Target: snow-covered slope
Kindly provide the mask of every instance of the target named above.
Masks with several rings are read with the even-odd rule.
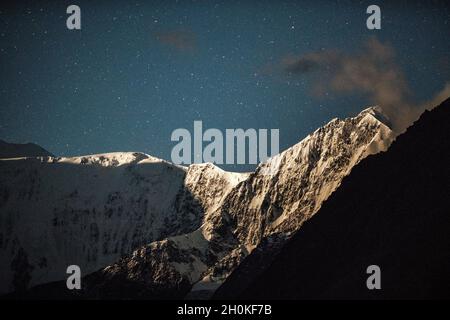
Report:
[[[363,111],[356,117],[343,120],[335,119],[308,136],[299,143],[260,165],[255,172],[244,182],[236,187],[211,222],[215,229],[213,239],[224,248],[225,253],[216,254],[217,260],[203,275],[203,280],[194,286],[193,290],[203,290],[205,285],[210,288],[214,288],[222,282],[239,263],[246,256],[266,238],[271,238],[277,242],[287,238],[301,226],[303,222],[319,210],[320,206],[339,185],[342,180],[358,162],[370,154],[386,150],[395,136],[388,126],[379,120],[384,117],[377,106]],[[232,227],[232,231],[225,235],[218,228],[222,223]]]
[[[173,290],[173,297],[180,297],[179,290],[187,290],[185,286],[194,285],[189,297],[197,297],[205,292],[211,293],[239,264],[256,247],[265,239],[279,243],[289,237],[291,233],[299,229],[303,222],[317,212],[321,205],[338,186],[354,165],[370,154],[385,150],[390,145],[394,136],[388,125],[381,121],[384,117],[378,107],[372,107],[363,111],[356,117],[343,120],[335,119],[323,127],[317,130],[299,143],[262,164],[252,173],[246,176],[241,175],[236,179],[234,175],[225,173],[212,165],[203,165],[191,166],[187,172],[202,172],[195,175],[196,182],[187,178],[194,195],[199,196],[207,207],[200,227],[192,232],[171,237],[151,243],[137,250],[131,255],[99,272],[93,286],[108,287],[108,283],[118,283],[112,279],[125,279],[148,289],[150,297],[162,294],[170,296],[168,289]],[[108,290],[114,291],[118,289],[110,286]],[[229,184],[232,179],[235,183]]]
[[[228,183],[228,189],[239,180],[239,174],[226,173],[221,170],[208,178],[202,175],[204,166],[192,166],[187,169],[141,153],[110,153],[70,158],[41,157],[0,160],[0,293],[23,289],[41,283],[63,279],[68,265],[75,264],[81,267],[83,275],[93,272],[110,264],[144,244],[170,236],[191,232],[200,226],[205,209],[216,206],[219,202],[206,197],[200,186],[209,186],[208,190],[218,196],[227,192],[222,186],[224,181]]]
[[[355,165],[366,156],[387,149],[394,136],[379,108],[373,107],[365,110],[355,117],[344,120],[334,119],[289,149],[259,165],[255,172],[247,174],[226,172],[211,164],[195,164],[186,168],[140,153],[113,153],[70,158],[41,157],[0,160],[0,292],[19,290],[42,283],[65,279],[67,266],[73,264],[80,265],[83,275],[94,273],[92,286],[105,290],[94,294],[101,297],[106,291],[113,292],[117,283],[129,282],[138,284],[154,296],[160,295],[179,297],[193,286],[190,296],[194,297],[201,291],[211,292],[263,241],[276,247],[300,227],[304,221],[313,215]]]

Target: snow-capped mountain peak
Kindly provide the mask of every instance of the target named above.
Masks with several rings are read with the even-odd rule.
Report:
[[[154,294],[189,290],[193,284],[192,295],[204,290],[213,290],[235,269],[240,262],[265,240],[273,245],[300,228],[303,222],[311,217],[357,163],[370,154],[385,150],[393,140],[393,134],[377,106],[364,110],[355,117],[342,120],[334,119],[308,136],[297,144],[261,164],[251,173],[237,173],[227,172],[210,163],[181,167],[143,153],[121,152],[66,158],[44,157],[0,160],[0,205],[0,292],[19,290],[41,283],[63,279],[67,265],[78,264],[86,275],[102,268],[96,281],[107,282],[114,276],[145,284],[146,289]]]

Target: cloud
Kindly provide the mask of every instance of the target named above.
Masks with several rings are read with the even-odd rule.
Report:
[[[321,96],[325,93],[331,91],[338,93],[362,93],[368,96],[370,103],[379,105],[390,119],[393,125],[393,129],[398,132],[404,131],[425,109],[424,104],[416,104],[412,102],[412,94],[405,77],[399,66],[396,62],[394,49],[389,45],[372,38],[364,44],[362,48],[357,52],[350,54],[334,50],[323,50],[306,54],[298,57],[289,56],[282,59],[281,66],[285,73],[292,75],[312,75],[312,88],[311,93],[316,96]],[[450,89],[450,85],[435,97],[434,102],[442,98],[439,102],[443,100]]]
[[[339,61],[341,55],[338,51],[334,50],[323,50],[325,51],[314,52],[306,54],[300,57],[290,55],[282,59],[281,63],[284,71],[290,74],[305,74],[312,73],[317,71],[321,71],[325,72],[335,68],[335,66]]]
[[[168,45],[177,50],[181,52],[191,52],[195,50],[197,41],[196,36],[192,31],[183,29],[167,31],[160,31],[154,33],[156,40],[163,44]]]
[[[312,57],[302,57],[297,60],[292,61],[290,56],[289,58],[284,59],[285,70],[290,73],[299,74],[309,73],[310,72],[318,69],[320,65],[319,64],[317,60]]]

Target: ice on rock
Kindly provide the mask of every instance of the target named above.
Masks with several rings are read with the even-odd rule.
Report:
[[[210,163],[181,167],[142,153],[120,152],[69,158],[42,157],[0,160],[0,293],[18,290],[42,283],[64,279],[66,267],[70,264],[79,264],[84,275],[102,269],[105,275],[122,273],[127,277],[144,281],[149,286],[158,287],[161,280],[174,281],[174,289],[182,278],[193,286],[192,293],[216,288],[262,241],[275,245],[300,228],[303,222],[317,212],[322,204],[357,163],[367,156],[387,149],[394,137],[387,120],[378,106],[364,110],[355,117],[342,120],[334,119],[295,145],[262,163],[253,173],[237,173],[227,172]]]

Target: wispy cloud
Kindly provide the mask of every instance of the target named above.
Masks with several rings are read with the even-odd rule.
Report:
[[[181,52],[193,52],[196,48],[197,42],[197,38],[194,32],[190,30],[184,29],[177,29],[179,30],[164,31],[160,31],[153,33],[156,40],[163,44],[167,45]]]
[[[362,93],[368,96],[371,103],[380,105],[391,120],[396,131],[400,132],[407,128],[425,109],[429,105],[413,103],[411,91],[404,75],[396,61],[394,48],[373,38],[363,44],[362,48],[357,52],[349,54],[336,50],[324,50],[313,52],[300,56],[287,56],[281,60],[281,67],[284,72],[291,75],[312,75],[312,94],[320,96],[329,91],[340,93]],[[442,98],[439,102],[443,100],[450,91],[450,86],[446,86],[446,88],[429,101],[435,103]]]

